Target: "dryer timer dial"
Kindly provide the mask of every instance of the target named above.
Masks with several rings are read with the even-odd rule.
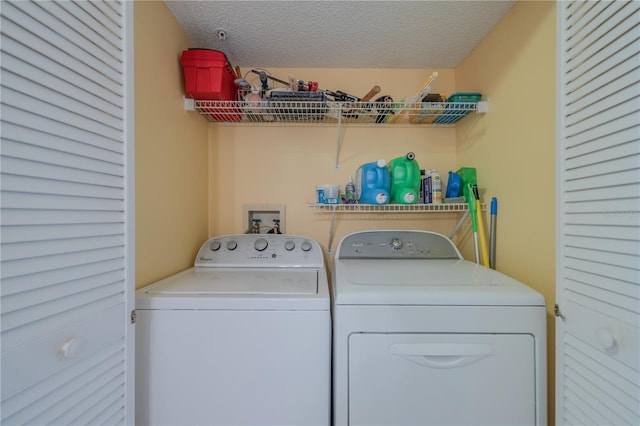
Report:
[[[402,240],[398,238],[393,238],[390,243],[391,248],[395,250],[398,250],[402,248],[403,244]]]

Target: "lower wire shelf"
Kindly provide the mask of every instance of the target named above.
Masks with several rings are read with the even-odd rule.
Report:
[[[469,214],[469,206],[465,203],[416,204],[387,204],[383,205],[361,204],[321,204],[308,202],[307,206],[312,209],[314,213],[327,213],[331,214],[331,219],[329,233],[329,239],[327,245],[327,253],[331,253],[332,246],[334,235],[334,227],[336,215],[339,213],[349,214],[366,213],[431,213],[435,214],[440,213],[464,213],[448,238],[452,238],[456,233]],[[481,210],[486,212],[486,203],[481,203]]]
[[[431,212],[464,212],[469,210],[467,203],[449,203],[427,204],[387,204],[383,205],[365,204],[329,204],[307,203],[308,207],[312,208],[315,212],[360,213],[392,213]],[[487,208],[484,203],[480,205],[484,211]]]

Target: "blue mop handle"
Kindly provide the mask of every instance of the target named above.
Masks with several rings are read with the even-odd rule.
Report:
[[[497,208],[497,200],[494,196],[491,201],[490,212],[491,216],[490,227],[490,253],[489,260],[490,268],[495,269],[496,265],[495,261],[496,253],[496,230]]]

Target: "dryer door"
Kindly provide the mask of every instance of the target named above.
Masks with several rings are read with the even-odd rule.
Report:
[[[365,333],[350,335],[349,344],[349,425],[471,425],[535,425],[535,386],[534,337],[524,334],[383,334]]]

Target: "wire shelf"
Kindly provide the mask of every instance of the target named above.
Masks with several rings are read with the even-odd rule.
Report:
[[[211,122],[231,124],[256,124],[267,125],[271,124],[336,125],[410,125],[451,126],[472,111],[478,111],[478,102],[424,102],[420,103],[384,102],[339,102],[321,99],[312,101],[290,101],[262,99],[251,102],[241,101],[194,100],[194,107]]]
[[[383,205],[361,204],[327,204],[307,203],[307,206],[317,213],[411,213],[429,213],[464,212],[469,210],[468,204],[464,203],[417,204],[387,204]],[[486,212],[486,203],[481,203],[481,209]]]
[[[331,253],[334,236],[335,226],[335,221],[338,214],[366,214],[389,213],[420,213],[424,214],[431,213],[463,213],[450,236],[452,238],[469,214],[469,209],[468,204],[464,203],[417,204],[387,204],[383,205],[361,204],[320,204],[307,202],[307,206],[312,209],[314,213],[330,213],[330,221],[329,234],[327,246],[327,254]],[[486,211],[486,203],[481,203],[480,206],[481,211]]]

